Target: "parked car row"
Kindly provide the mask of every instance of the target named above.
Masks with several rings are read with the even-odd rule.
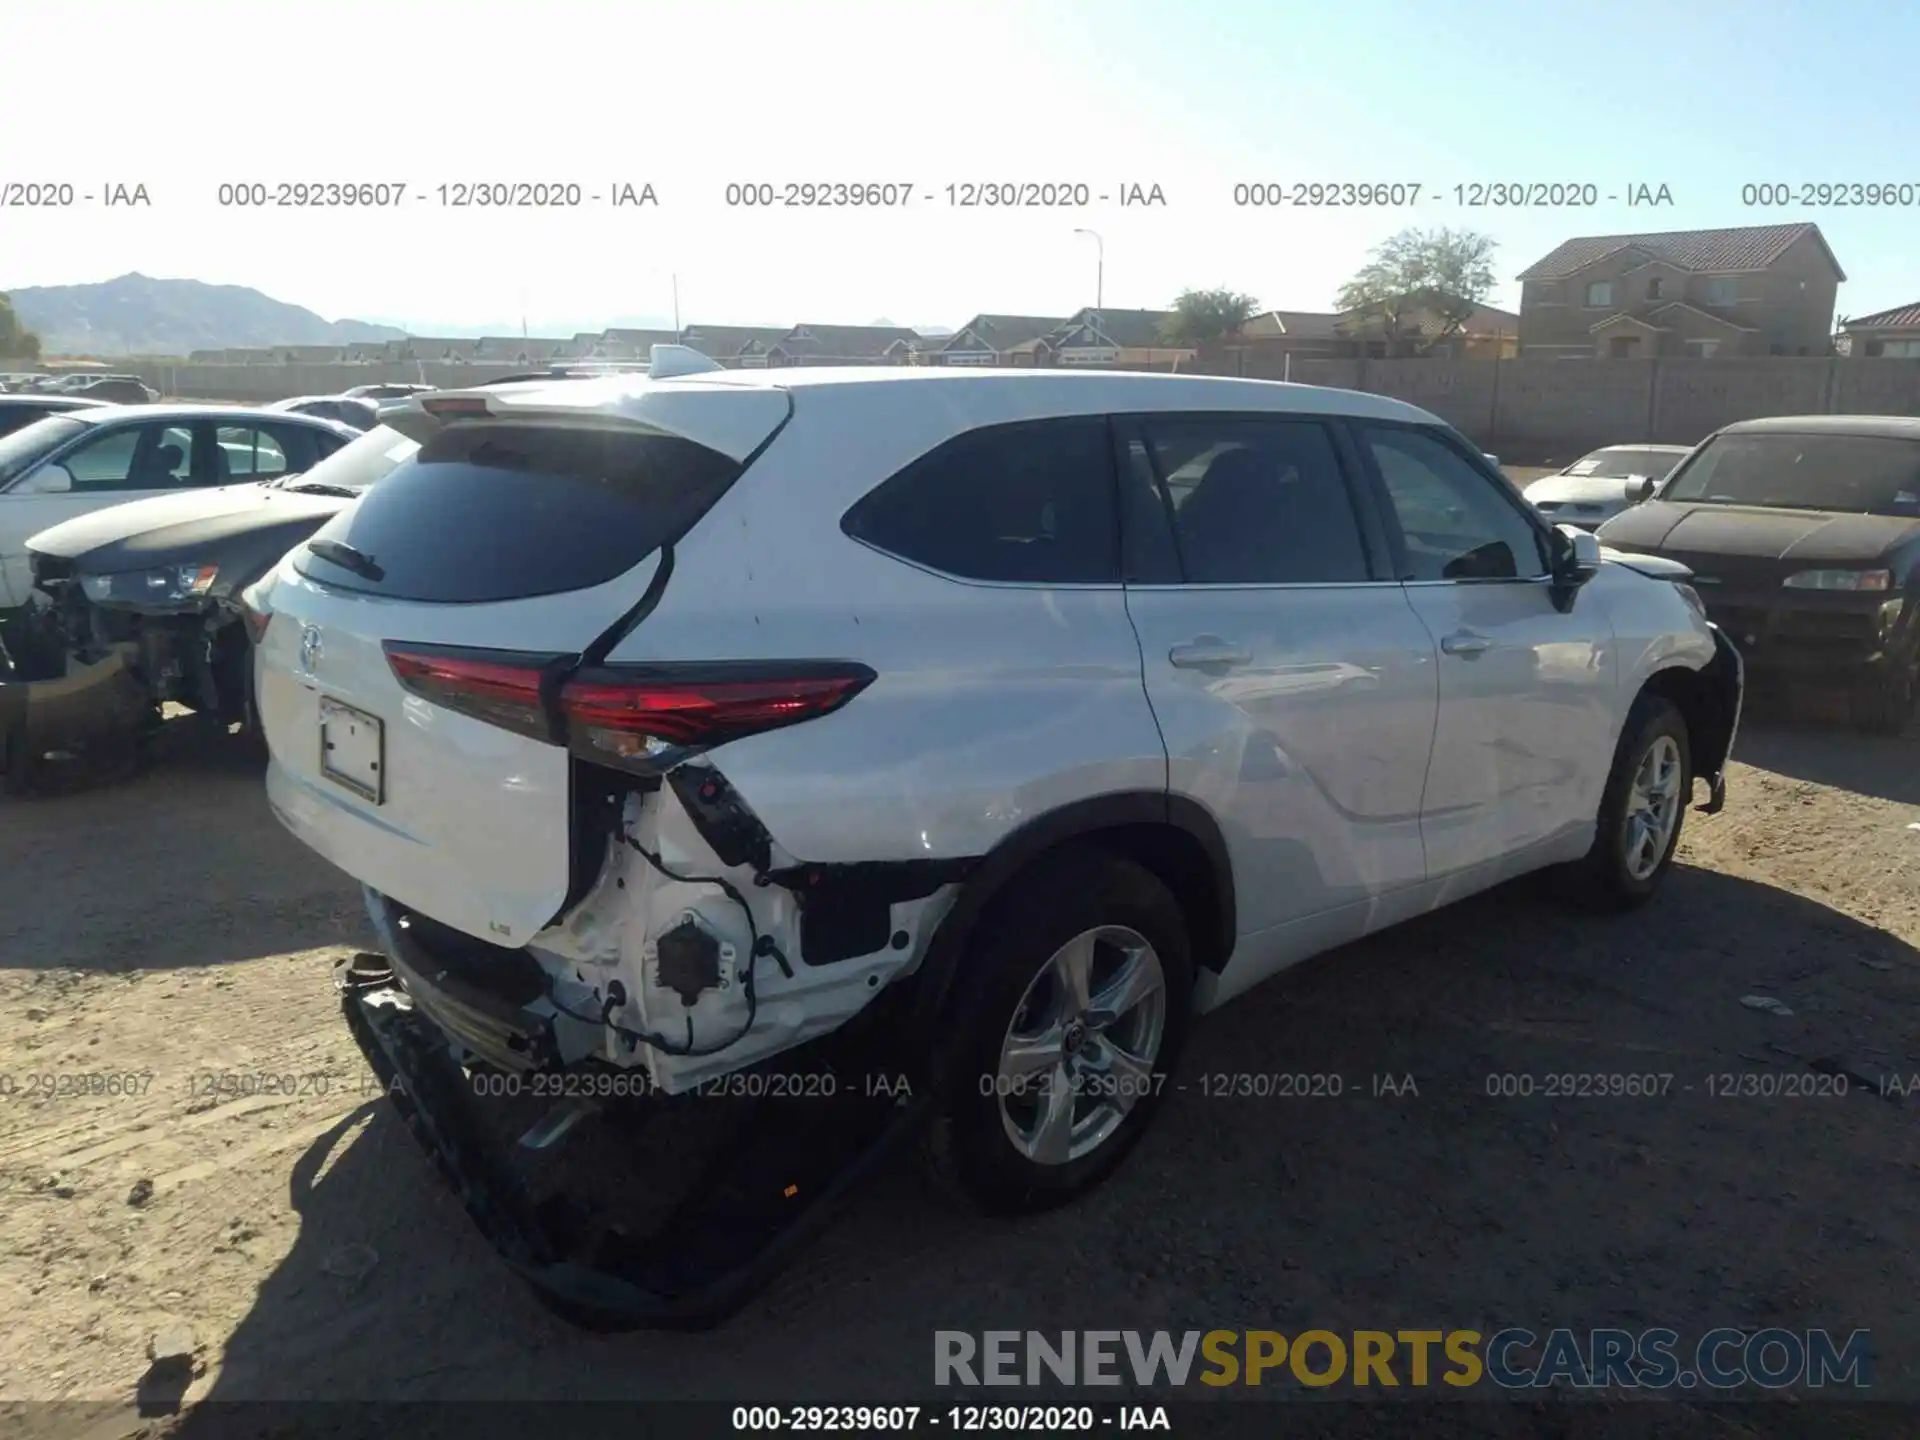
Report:
[[[107,374],[96,372],[72,372],[60,375],[11,375],[7,384],[0,384],[0,391],[10,395],[30,395],[45,394],[83,397],[106,403],[121,404],[149,403],[159,398],[159,393],[136,376]]]
[[[260,407],[173,405],[131,410],[49,393],[0,396],[0,769],[11,789],[31,789],[47,754],[120,753],[127,741],[157,731],[162,706],[172,704],[221,720],[252,740],[251,650],[237,597],[245,586],[404,457],[435,420],[408,402],[431,387],[369,384],[353,394]],[[536,379],[578,378],[590,372],[554,368]],[[41,423],[57,413],[73,423]]]
[[[243,721],[249,709],[250,651],[231,599],[232,588],[258,575],[305,532],[293,528],[276,544],[275,526],[313,504],[310,472],[358,434],[347,426],[307,416],[240,407],[173,405],[113,406],[83,404],[33,421],[0,437],[0,661],[15,699],[0,710],[0,734],[10,789],[29,788],[45,756],[133,738],[157,726],[162,705],[172,703],[232,721]]]
[[[1554,474],[1534,481],[1525,488],[1526,499],[1556,523],[1566,523],[1593,530],[1641,498],[1643,482],[1660,483],[1690,451],[1688,446],[1643,444],[1610,446],[1591,452]]]

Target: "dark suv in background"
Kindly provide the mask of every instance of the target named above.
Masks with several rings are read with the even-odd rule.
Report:
[[[1668,557],[1689,566],[1709,615],[1742,651],[1754,686],[1845,689],[1858,723],[1875,733],[1900,734],[1913,718],[1920,670],[1920,418],[1847,415],[1765,418],[1733,424],[1709,437],[1669,478],[1643,487],[1649,498],[1603,524],[1598,533],[1604,545]]]

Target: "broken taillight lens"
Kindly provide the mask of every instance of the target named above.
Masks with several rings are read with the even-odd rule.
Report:
[[[840,708],[875,679],[873,670],[851,662],[764,662],[679,663],[593,669],[576,674],[561,690],[560,703],[573,749],[587,757],[618,763],[645,760],[677,750],[707,747],[824,716]]]

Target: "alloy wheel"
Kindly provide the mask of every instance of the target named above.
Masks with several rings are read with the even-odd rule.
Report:
[[[1167,990],[1160,957],[1146,937],[1129,927],[1108,925],[1081,932],[1059,948],[1029,983],[1005,1035],[994,1083],[1004,1132],[1021,1155],[1040,1165],[1065,1165],[1089,1156],[1112,1136],[1135,1105],[1156,1087],[1154,1071],[1166,1030]]]
[[[1681,785],[1683,769],[1679,747],[1672,735],[1659,734],[1643,754],[1631,781],[1622,826],[1622,859],[1628,874],[1636,881],[1646,881],[1659,869],[1677,824],[1682,802]]]

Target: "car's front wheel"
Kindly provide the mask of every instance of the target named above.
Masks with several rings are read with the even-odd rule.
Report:
[[[935,1136],[936,1157],[980,1207],[997,1214],[1039,1210],[1070,1200],[1106,1178],[1138,1140],[1158,1106],[1185,1035],[1193,984],[1191,948],[1180,906],[1160,879],[1134,862],[1089,850],[1053,857],[1016,882],[982,922],[959,981],[967,996],[951,1017],[960,1028],[947,1109]]]
[[[1689,739],[1685,718],[1672,702],[1657,694],[1643,692],[1629,712],[1603,795],[1592,846],[1573,874],[1576,898],[1601,908],[1626,909],[1642,903],[1652,895],[1671,866],[1694,785]]]

